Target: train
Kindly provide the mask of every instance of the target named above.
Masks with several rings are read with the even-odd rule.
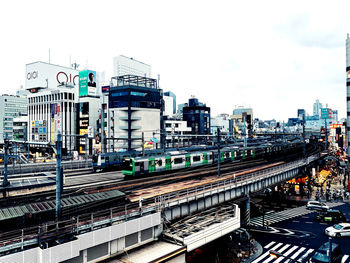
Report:
[[[167,171],[172,171],[187,168],[210,165],[218,162],[218,149],[209,149],[211,150],[188,152],[181,152],[169,153],[157,156],[129,157],[124,158],[122,173],[127,177],[131,177],[150,174]],[[283,143],[272,145],[270,143],[255,147],[246,147],[246,148],[234,146],[226,147],[220,150],[220,162],[240,160],[256,158],[261,158],[288,152],[296,148],[301,149],[301,145],[300,141],[295,143]]]
[[[94,154],[92,157],[92,165],[94,172],[98,172],[106,170],[117,170],[122,168],[123,160],[126,158],[132,157],[151,156],[158,156],[175,152],[179,152],[179,149],[175,148],[173,149],[167,149],[165,152],[163,149],[159,149],[147,150],[143,153],[140,151],[132,150],[134,151],[113,152]],[[180,151],[192,152],[202,150],[208,150],[215,149],[215,146],[191,146],[193,147],[180,148]]]

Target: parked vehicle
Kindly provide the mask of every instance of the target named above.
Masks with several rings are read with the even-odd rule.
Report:
[[[322,222],[330,222],[334,223],[345,222],[346,220],[346,218],[344,214],[338,210],[334,210],[330,209],[328,210],[319,212],[315,217],[316,220]]]
[[[310,210],[314,210],[323,211],[329,210],[329,206],[324,203],[322,203],[318,201],[309,201],[307,204],[306,208]]]
[[[329,236],[334,237],[350,236],[350,223],[341,223],[332,226],[325,229],[325,234]]]

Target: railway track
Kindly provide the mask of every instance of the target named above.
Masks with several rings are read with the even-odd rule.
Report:
[[[122,190],[128,192],[133,202],[127,205],[127,211],[138,210],[137,195],[132,197],[132,193],[151,187],[161,186],[166,184],[187,181],[191,184],[194,182],[201,183],[207,183],[208,177],[212,180],[223,180],[233,176],[251,172],[266,169],[284,163],[279,157],[274,160],[268,161],[261,159],[242,162],[222,164],[221,171],[222,177],[214,177],[217,171],[217,166],[212,166],[199,169],[183,170],[180,172],[174,172],[170,174],[166,174],[144,178],[138,178],[131,181],[123,181],[108,183],[103,186],[91,186],[91,184],[86,186],[82,185],[71,185],[72,189],[65,189],[66,195],[84,192],[91,192],[106,191],[116,189]],[[68,232],[73,233],[77,226],[85,224],[91,220],[91,213],[87,213],[78,216],[75,220],[64,221],[61,225],[52,222],[39,226],[28,228],[23,230],[16,230],[9,232],[4,232],[0,233],[0,247],[7,242],[13,242],[14,239],[20,240],[23,235],[24,239],[35,238],[38,234],[39,230],[46,227],[45,231],[49,237],[52,232],[54,237],[56,232]],[[94,216],[96,220],[126,213],[126,207],[115,207],[94,213]],[[54,192],[43,194],[42,198],[50,198],[54,197]],[[292,155],[286,157],[291,161],[299,156],[300,158],[300,153]],[[154,198],[149,198],[144,200],[144,204],[154,202]],[[84,175],[75,175],[83,180]],[[115,174],[115,172],[110,172],[105,176]],[[100,176],[102,174],[97,174],[96,177]],[[61,229],[57,231],[56,227]],[[310,150],[311,153],[315,151]]]

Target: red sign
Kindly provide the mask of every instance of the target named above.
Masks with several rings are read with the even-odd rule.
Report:
[[[340,128],[342,127],[342,124],[330,124],[330,127],[331,129]]]

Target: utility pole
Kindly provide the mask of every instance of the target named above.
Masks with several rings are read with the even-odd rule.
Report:
[[[89,143],[88,134],[86,134],[84,135],[85,139],[85,151],[86,163],[86,167],[88,167],[88,163],[89,149]]]
[[[332,263],[332,239],[333,238],[329,237],[329,263]]]
[[[144,147],[145,142],[144,137],[144,132],[142,132],[142,156],[146,155],[145,154],[145,145]]]
[[[218,154],[218,177],[220,177],[220,164],[221,160],[220,145],[220,128],[217,128],[217,138]]]
[[[58,220],[61,214],[61,201],[62,183],[62,172],[61,165],[62,149],[62,145],[61,134],[60,131],[57,135],[56,148],[56,219]]]
[[[248,147],[247,146],[246,130],[246,114],[244,114],[243,117],[244,131],[244,136],[243,134],[244,138],[244,148]]]
[[[306,149],[305,134],[305,116],[303,113],[302,127],[303,131],[302,129],[303,146],[303,156],[305,159],[306,155]]]
[[[102,101],[101,114],[101,152],[104,153],[105,151],[105,142],[104,144],[105,140],[104,127],[104,105]],[[103,96],[102,97],[103,99]]]
[[[328,142],[327,127],[327,121],[325,118],[325,133],[326,147],[326,151],[328,148]]]
[[[5,140],[4,138],[5,146],[4,144],[5,149],[4,156],[4,174],[3,187],[5,187],[9,185],[8,178],[8,155],[9,141],[7,133],[5,135]]]

